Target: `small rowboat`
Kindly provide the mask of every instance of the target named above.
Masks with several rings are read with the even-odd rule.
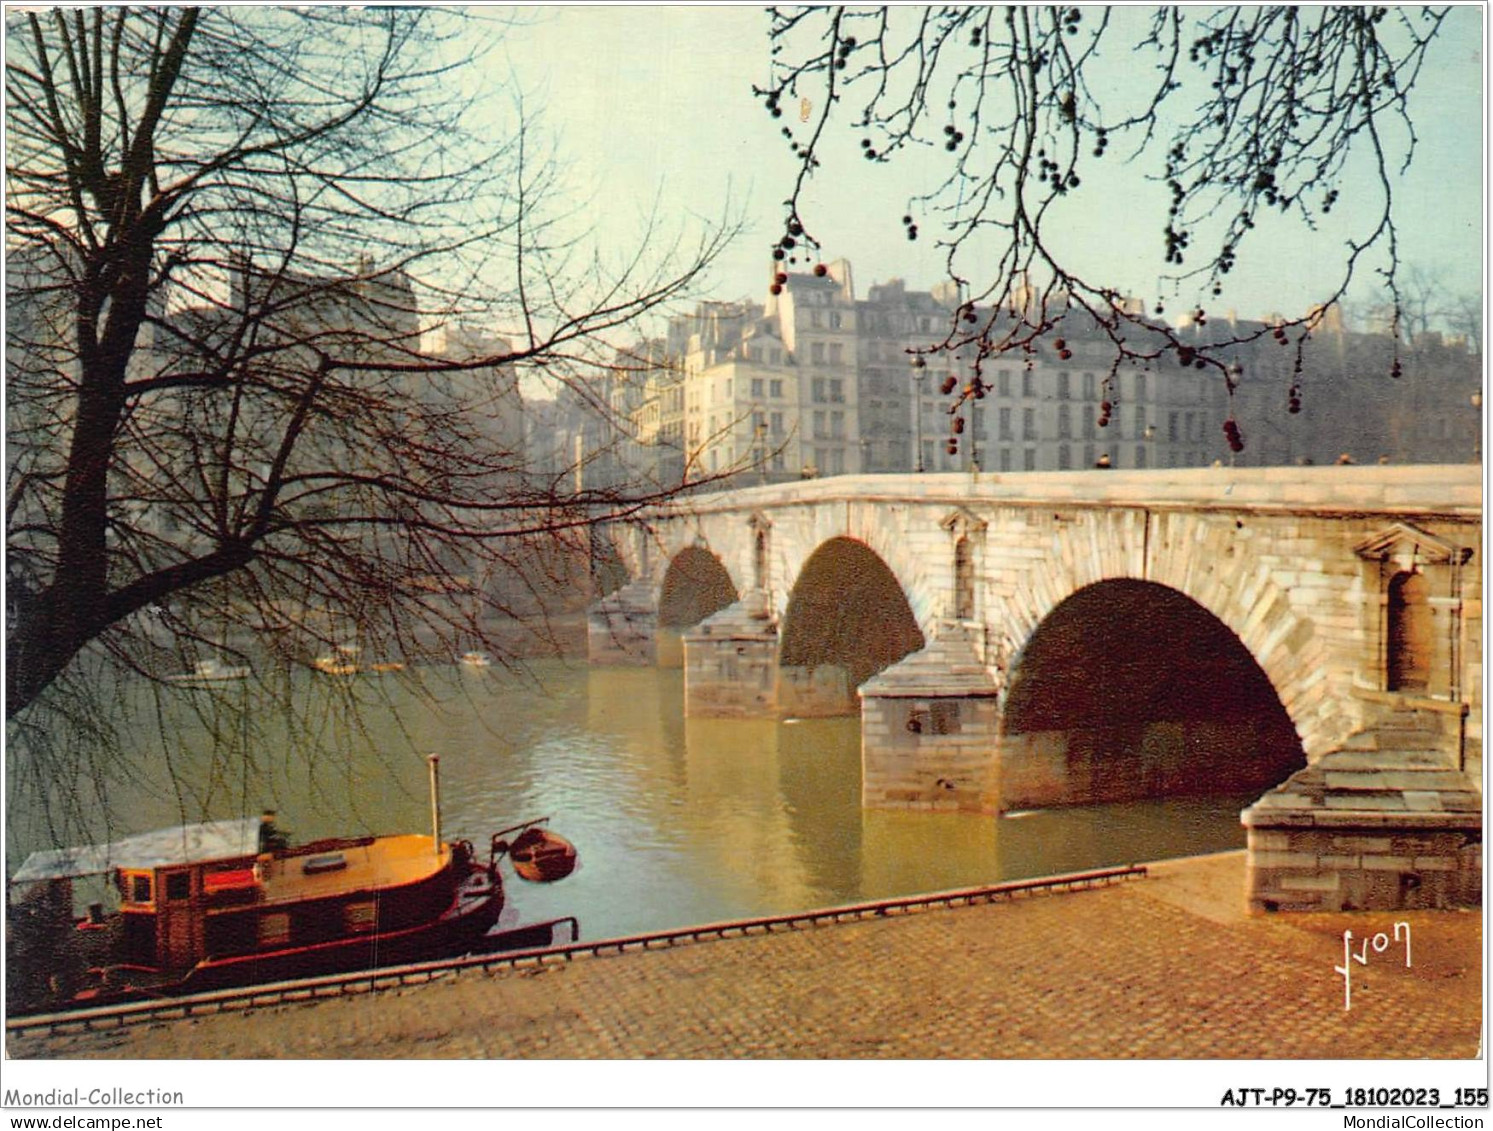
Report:
[[[508,853],[518,877],[530,882],[550,883],[565,878],[575,869],[577,854],[574,845],[563,837],[547,829],[531,826],[521,831],[508,848]]]

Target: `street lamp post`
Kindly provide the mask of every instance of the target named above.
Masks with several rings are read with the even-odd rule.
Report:
[[[915,471],[920,474],[925,471],[922,446],[922,414],[921,410],[922,388],[926,372],[924,368],[918,367],[913,369],[914,387],[914,427]]]

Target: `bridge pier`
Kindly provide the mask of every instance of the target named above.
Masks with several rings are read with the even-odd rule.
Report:
[[[651,666],[657,661],[657,611],[652,585],[645,581],[637,581],[622,587],[588,609],[588,658],[592,664],[634,666]]]
[[[1440,738],[1441,720],[1430,713],[1404,709],[1349,737],[1340,749],[1328,753],[1244,810],[1241,819],[1248,832],[1247,896],[1252,910],[1385,911],[1482,906],[1482,801],[1479,785],[1445,750]]]
[[[862,802],[868,807],[975,811],[994,815],[1000,812],[999,759],[990,756],[998,741],[998,686],[982,662],[966,629],[949,624],[929,645],[879,673],[861,686],[862,716]]]
[[[684,712],[685,718],[749,718],[774,717],[777,713],[777,670],[778,632],[763,592],[755,589],[742,600],[716,612],[682,635],[683,663],[685,673]]]

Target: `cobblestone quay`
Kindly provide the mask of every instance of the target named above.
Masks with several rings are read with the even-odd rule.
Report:
[[[1243,1059],[1470,1058],[1477,1055],[1481,1020],[1481,912],[1245,915],[1242,852],[1152,865],[1150,878],[1106,888],[601,957],[492,974],[476,972],[382,993],[65,1037],[11,1039],[10,1056],[65,1058],[1236,1058]],[[1342,931],[1369,939],[1399,920],[1412,924],[1412,967],[1397,945],[1353,968],[1351,1011],[1344,1010]]]

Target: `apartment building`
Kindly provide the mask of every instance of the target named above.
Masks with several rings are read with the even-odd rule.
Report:
[[[1079,305],[1048,297],[1049,330],[1031,342],[978,358],[973,336],[992,320],[989,307],[965,308],[951,285],[914,292],[899,278],[872,285],[864,300],[855,297],[850,264],[841,260],[819,273],[789,273],[760,304],[707,302],[671,322],[640,405],[633,413],[634,465],[657,475],[668,458],[670,483],[727,477],[742,485],[812,475],[970,471],[1001,472],[1204,467],[1218,462],[1248,466],[1331,462],[1346,452],[1354,461],[1447,462],[1481,457],[1481,357],[1463,341],[1428,333],[1398,347],[1388,335],[1350,333],[1335,310],[1326,311],[1301,346],[1301,370],[1296,370],[1296,330],[1282,347],[1272,333],[1280,318],[1244,321],[1231,314],[1179,320],[1172,329],[1184,344],[1238,342],[1222,352],[1235,386],[1232,397],[1219,367],[1183,365],[1158,333],[1102,327]],[[941,390],[950,378],[962,390],[979,371],[986,395],[958,404]],[[1231,452],[1222,425],[1232,415],[1245,435],[1244,451]],[[1005,325],[998,316],[989,339],[999,340]],[[1293,387],[1301,403],[1290,412]],[[1401,377],[1389,375],[1398,356]]]

